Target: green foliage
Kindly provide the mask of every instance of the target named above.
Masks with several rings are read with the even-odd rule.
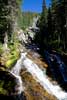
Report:
[[[1,58],[0,56],[1,60],[0,63],[6,67],[6,68],[10,68],[13,67],[19,58],[20,56],[20,43],[18,39],[17,33],[13,33],[12,41],[7,44],[8,46],[6,50],[4,49],[2,43],[0,46],[0,50]]]
[[[13,67],[17,61],[19,57],[19,52],[15,51],[17,50],[12,50],[10,54],[8,56],[9,59],[7,60],[5,66],[8,68]]]
[[[6,95],[5,94],[7,95],[7,90],[3,88],[4,83],[5,82],[0,80],[0,94]]]
[[[8,68],[14,66],[17,61],[17,60],[18,59],[14,58],[12,59],[11,59],[7,61],[5,66]]]
[[[39,28],[40,29],[39,33],[36,34],[35,37],[36,42],[39,43],[41,50],[42,51],[46,48],[58,50],[61,51],[58,49],[62,49],[63,51],[67,51],[67,28],[65,27],[67,22],[67,5],[64,0],[51,0],[51,5],[48,9],[48,10],[47,10],[45,2],[45,0],[43,0],[42,12],[38,22],[37,25]],[[48,11],[48,13],[46,12]]]
[[[15,23],[17,19],[18,13],[20,10],[20,8],[21,0],[6,0],[8,1],[4,0],[0,0],[0,42],[4,43],[5,32],[6,33],[8,34],[8,40],[10,41],[12,33],[13,33],[15,27]]]
[[[18,26],[23,29],[25,30],[26,28],[32,25],[33,19],[35,17],[39,14],[35,13],[29,12],[22,12],[22,14],[19,14],[18,19]]]
[[[37,25],[39,28],[40,29],[39,34],[36,34],[35,37],[36,43],[37,41],[40,46],[41,52],[43,53],[44,48],[46,45],[47,37],[47,33],[46,35],[47,31],[47,10],[45,0],[43,0],[42,12],[38,22]],[[38,38],[37,39],[37,37],[38,37]]]
[[[3,46],[0,42],[0,56],[3,52]]]
[[[14,27],[14,23],[15,23],[17,18],[16,18],[20,10],[20,8],[21,0],[0,0],[0,94],[6,95],[10,95],[10,92],[14,91],[13,92],[15,91],[13,90],[15,86],[15,80],[12,78],[15,78],[11,76],[13,75],[9,75],[9,73],[5,70],[8,69],[9,69],[13,67],[19,58],[20,56],[19,46],[19,42],[17,37],[17,33],[14,33],[14,35],[13,34],[15,26]],[[8,45],[7,49],[4,48],[2,43],[4,43],[4,38],[7,33],[8,37],[7,35],[9,41],[10,40],[7,45]],[[2,72],[3,70],[3,74],[2,76]],[[11,37],[13,36],[14,36],[15,37]]]
[[[0,42],[3,42],[4,34],[6,30],[7,32],[7,21],[6,17],[8,14],[8,10],[6,6],[7,6],[7,2],[3,0],[1,0],[0,3]]]
[[[8,59],[5,64],[6,67],[9,68],[13,67],[19,58],[20,57],[20,53],[16,48],[16,47],[12,45],[13,46],[9,46],[11,51],[7,56],[8,56]]]
[[[17,5],[19,5],[20,7],[22,0],[16,0]]]

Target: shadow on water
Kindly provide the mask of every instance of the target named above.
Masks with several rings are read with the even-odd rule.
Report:
[[[62,60],[60,55],[56,53],[51,52],[53,53],[50,52],[50,54],[48,51],[45,51],[45,59],[48,64],[49,67],[47,69],[47,75],[53,78],[53,80],[57,81],[60,86],[61,86],[63,90],[67,91],[67,67]]]
[[[36,45],[35,43],[31,42],[32,43],[25,44],[25,46],[26,48],[36,52],[40,51],[39,50],[39,45],[38,44]]]

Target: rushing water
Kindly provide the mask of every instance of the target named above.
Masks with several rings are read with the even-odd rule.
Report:
[[[24,57],[24,55],[21,55],[20,59],[19,59],[14,67],[14,69],[13,67],[11,71],[9,71],[16,79],[16,84],[15,89],[16,95],[14,95],[12,100],[26,100],[26,97],[23,95],[24,89],[23,83],[20,75],[20,72],[22,68],[22,60]]]
[[[44,73],[38,66],[39,65],[37,65],[30,59],[26,57],[26,54],[28,53],[21,53],[21,57],[20,58],[17,62],[15,66],[12,70],[11,73],[16,77],[18,85],[18,87],[14,87],[18,90],[18,94],[21,94],[22,91],[24,91],[24,87],[20,76],[19,73],[20,75],[20,71],[24,66],[26,68],[28,72],[32,75],[35,80],[41,84],[41,87],[42,85],[44,89],[45,89],[51,94],[57,97],[57,99],[62,100],[67,100],[67,93],[61,90],[61,89],[58,85],[54,85],[48,80],[46,75]]]
[[[64,100],[67,99],[67,93],[63,92],[60,87],[56,85],[55,87],[49,80],[48,80],[46,76],[40,68],[34,63],[33,64],[33,60],[32,62],[29,58],[25,57],[27,58],[23,61],[23,64],[27,70],[27,71],[31,73],[31,74],[37,82],[39,82],[43,87],[45,89],[51,94],[52,94],[58,98],[59,100],[63,100],[62,99]],[[59,93],[60,91],[60,95]]]
[[[60,77],[61,80],[59,81],[63,84],[66,84],[67,86],[67,67],[61,59],[61,57],[57,54],[55,52],[55,54],[47,52],[45,52],[45,56],[47,60],[47,61],[49,64],[50,69],[52,69],[52,73],[55,74],[55,75],[58,80],[59,75]]]
[[[19,59],[14,67],[11,71],[11,73],[16,77],[17,85],[19,86],[14,88],[17,89],[19,95],[20,94],[22,93],[23,90],[24,92],[24,88],[22,80],[20,74],[21,69],[23,65],[22,64],[22,59],[25,57],[21,55],[20,59]]]

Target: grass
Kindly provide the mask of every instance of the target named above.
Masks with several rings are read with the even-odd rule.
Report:
[[[7,68],[11,68],[13,65],[14,67],[14,65],[17,61],[19,59],[20,55],[19,51],[15,50],[11,51],[6,53],[5,51],[2,55],[1,60],[1,64],[5,66]]]
[[[6,56],[8,56],[8,60],[7,60],[5,65],[7,66],[5,67],[9,67],[8,68],[12,66],[16,63],[20,56],[20,53],[18,49],[14,47],[16,46],[13,45],[11,46],[10,47],[10,53]]]
[[[3,65],[7,68],[9,68],[13,67],[19,58],[20,56],[20,52],[19,47],[20,49],[19,44],[19,43],[20,42],[16,41],[13,43],[9,43],[8,46],[7,50],[3,50],[2,48],[4,47],[0,45],[1,46],[0,50],[1,54],[0,61],[1,65]]]

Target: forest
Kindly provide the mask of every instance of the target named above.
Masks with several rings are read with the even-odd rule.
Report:
[[[51,2],[49,6],[47,6],[46,1],[47,0],[42,0],[42,11],[41,13],[28,11],[26,12],[24,12],[21,8],[21,3],[23,7],[23,1],[25,0],[0,0],[0,97],[10,97],[6,99],[9,100],[9,98],[12,98],[12,100],[57,100],[67,100],[67,1],[65,0],[50,0]],[[63,92],[63,95],[60,94],[62,94]],[[51,88],[50,86],[51,84]],[[58,90],[57,88],[58,86]],[[59,92],[60,89],[60,93]]]
[[[43,0],[42,11],[40,19],[38,21],[37,25],[40,29],[39,33],[37,34],[36,35],[35,39],[37,43],[39,43],[42,49],[53,49],[59,51],[57,52],[62,52],[62,51],[66,52],[67,46],[66,48],[67,44],[67,38],[66,33],[67,35],[67,29],[66,25],[67,21],[67,10],[66,6],[67,8],[66,1],[64,0],[51,0],[51,4],[49,8],[46,7],[46,5],[45,0]]]

